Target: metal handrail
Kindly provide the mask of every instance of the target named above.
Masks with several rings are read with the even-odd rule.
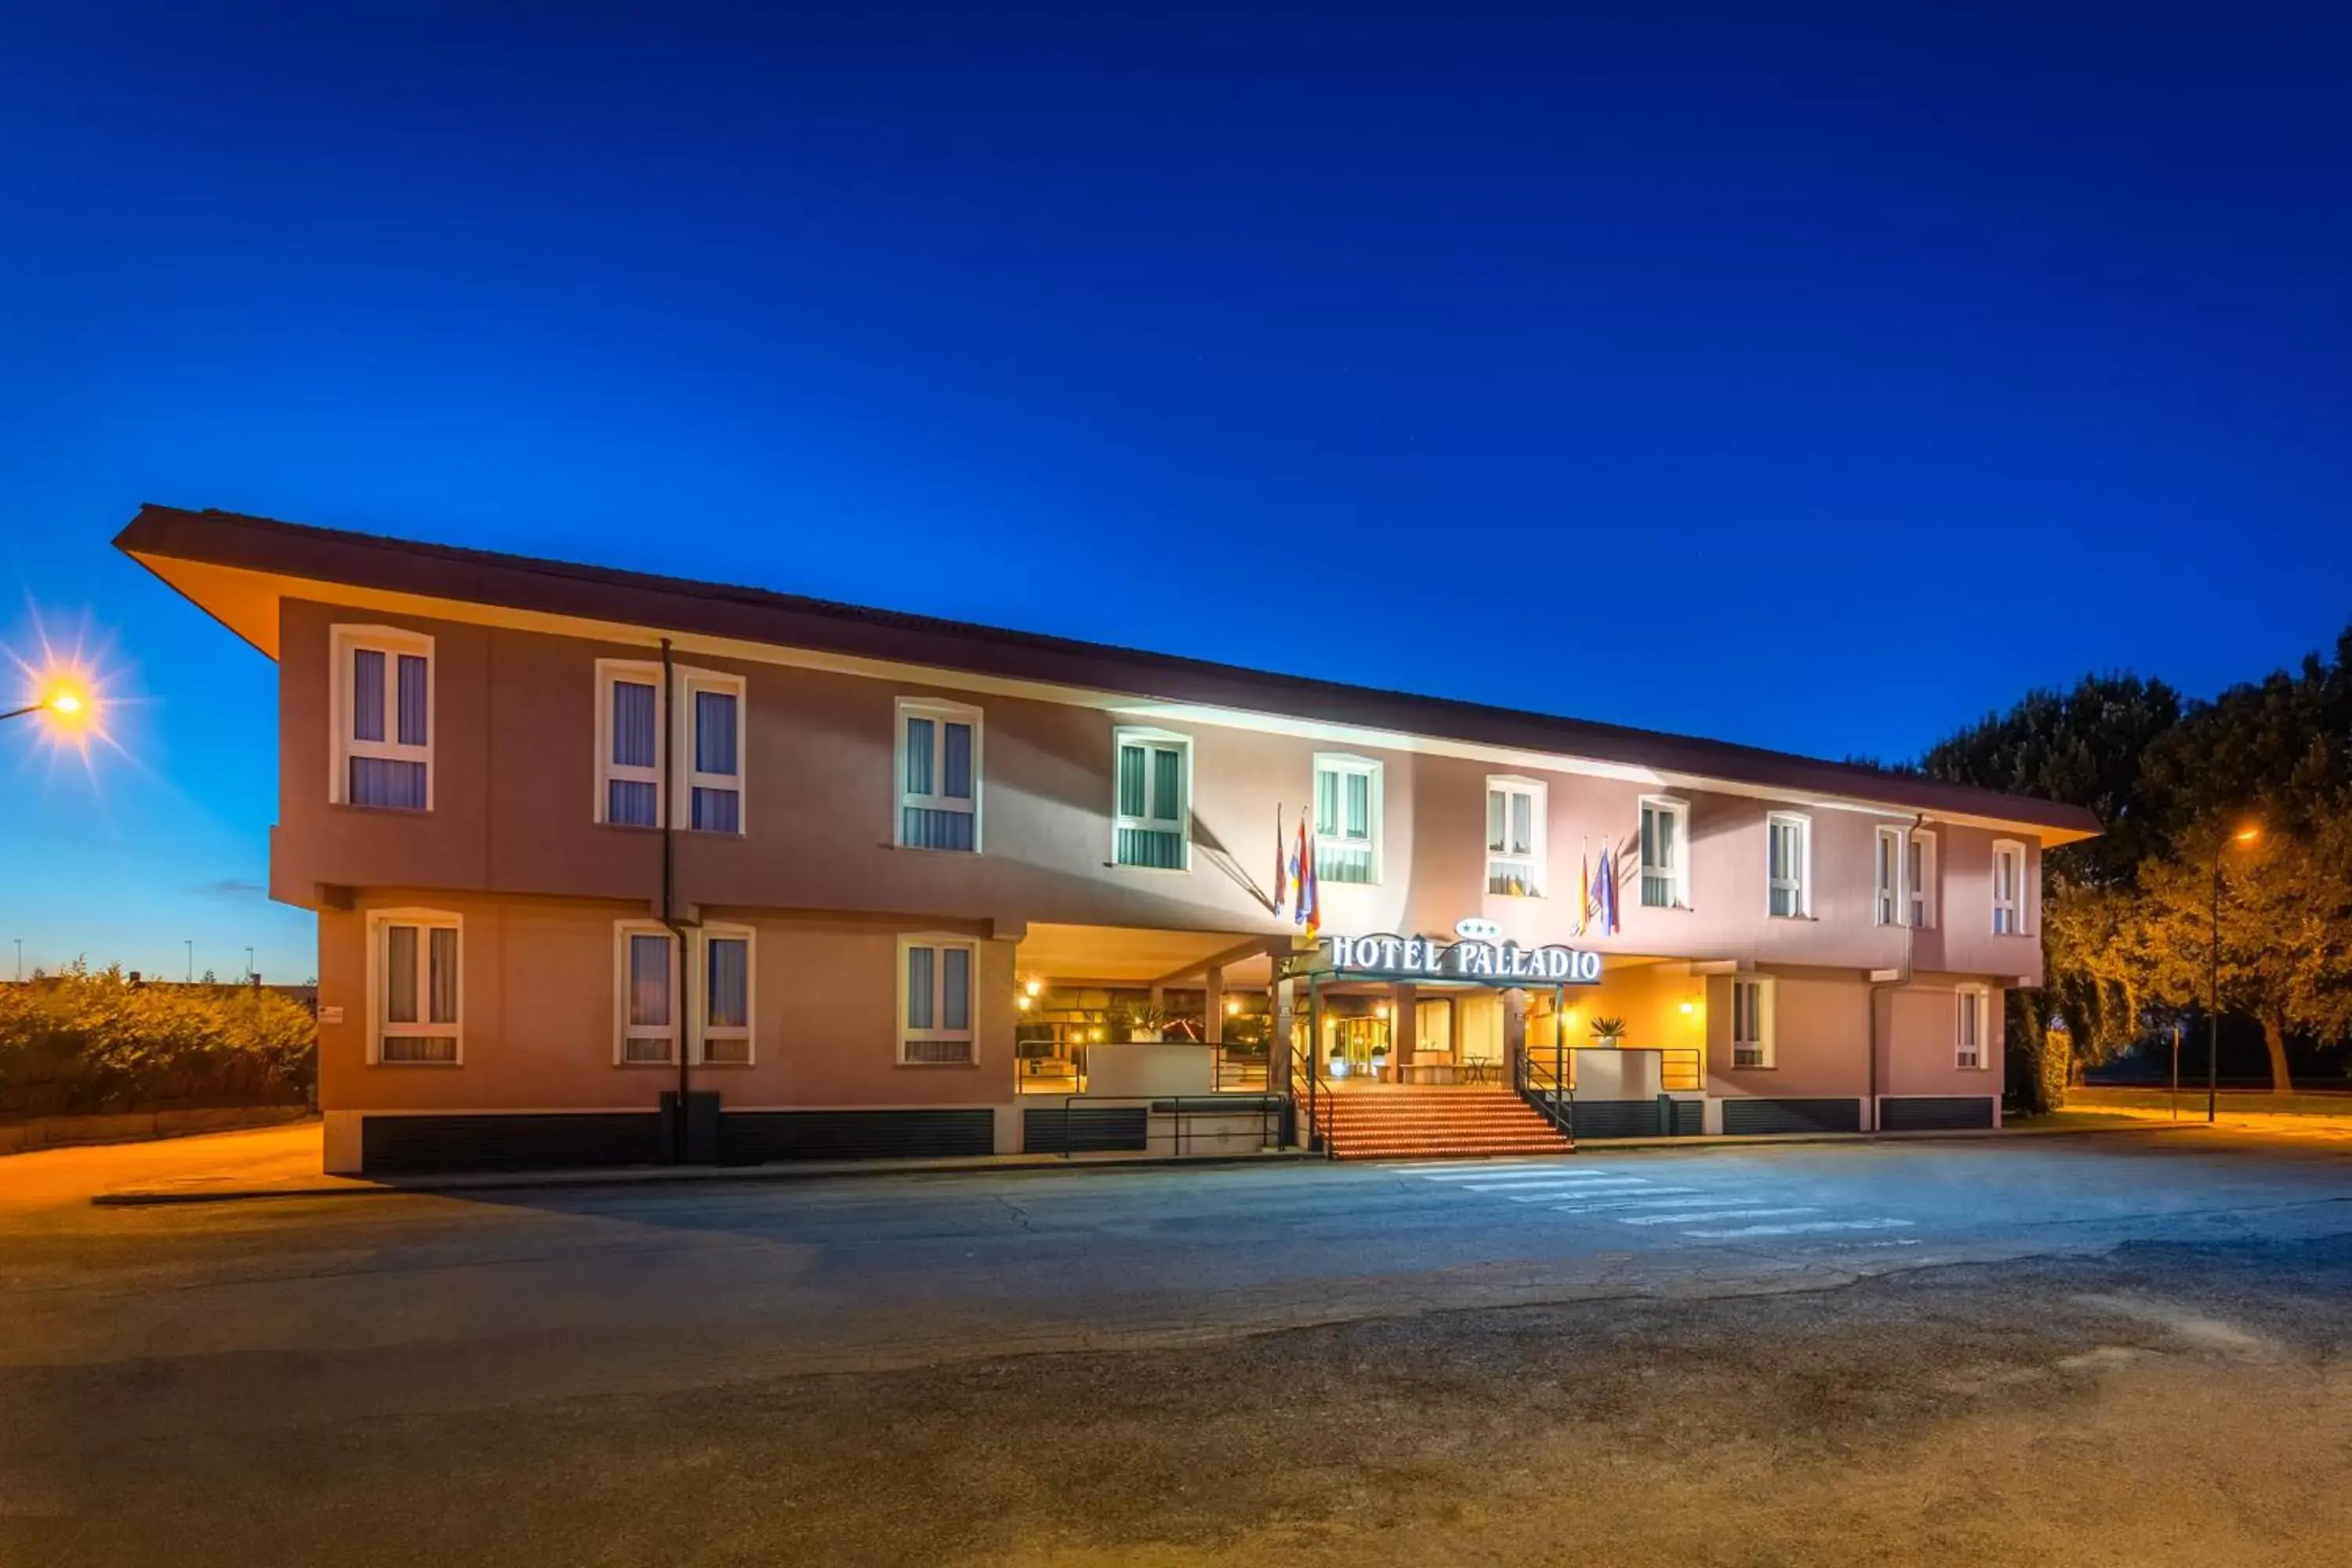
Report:
[[[1514,1086],[1523,1100],[1545,1116],[1562,1135],[1573,1139],[1574,1093],[1566,1070],[1565,1049],[1556,1040],[1553,1063],[1548,1068],[1524,1048],[1519,1051]]]
[[[1188,1146],[1190,1119],[1200,1116],[1230,1116],[1247,1112],[1216,1104],[1217,1096],[1150,1095],[1113,1097],[1097,1097],[1081,1092],[1065,1096],[1062,1107],[1062,1158],[1068,1160],[1075,1152],[1070,1135],[1070,1121],[1075,1100],[1088,1099],[1090,1109],[1132,1109],[1139,1106],[1146,1110],[1145,1137],[1148,1152],[1150,1140],[1150,1118],[1160,1104],[1167,1104],[1175,1121],[1171,1140],[1175,1154],[1181,1158]],[[1252,1097],[1259,1101],[1257,1109],[1263,1129],[1281,1112],[1279,1098],[1268,1093]]]
[[[1321,1103],[1321,1098],[1327,1091],[1321,1089],[1312,1048],[1304,1048],[1294,1039],[1289,1046],[1290,1085],[1284,1093],[1295,1112],[1298,1104],[1297,1079],[1304,1072],[1306,1086],[1306,1121],[1300,1144],[1311,1152],[1316,1150],[1318,1136],[1321,1138],[1321,1151],[1327,1159],[1335,1158],[1329,1135],[1328,1112]]]

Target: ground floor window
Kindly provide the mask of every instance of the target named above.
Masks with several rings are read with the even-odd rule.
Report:
[[[615,1061],[623,1065],[670,1064],[677,1059],[678,1035],[677,942],[669,930],[651,922],[622,921],[615,928]]]
[[[1734,976],[1731,982],[1731,1043],[1734,1068],[1769,1068],[1773,1065],[1773,1002],[1771,983],[1768,979]]]
[[[708,924],[700,931],[701,958],[700,1016],[696,1032],[698,1059],[708,1064],[749,1066],[753,1062],[753,967],[754,934],[749,928]]]
[[[966,939],[927,937],[900,939],[900,1065],[969,1065],[976,1061],[973,988],[978,969],[978,944]]]
[[[459,968],[461,922],[457,915],[426,910],[385,910],[371,914],[372,1060],[383,1064],[457,1065],[461,1059]]]
[[[1956,1066],[1962,1069],[1976,1070],[1983,1068],[1989,992],[1982,986],[1962,986],[1956,994]]]

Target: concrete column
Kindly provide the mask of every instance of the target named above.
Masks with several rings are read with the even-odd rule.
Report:
[[[1204,1038],[1212,1045],[1222,1045],[1224,994],[1222,968],[1212,967],[1206,971],[1204,984]]]
[[[1503,1059],[1506,1083],[1517,1083],[1519,1064],[1525,1052],[1528,1017],[1528,994],[1523,989],[1514,988],[1503,992]]]
[[[1407,983],[1398,983],[1391,986],[1391,1061],[1393,1081],[1403,1082],[1407,1078],[1407,1069],[1414,1060],[1418,1042],[1417,986]]]
[[[1271,990],[1269,1030],[1268,1091],[1281,1094],[1290,1089],[1291,1041],[1294,1029],[1297,981],[1286,979],[1276,982]]]

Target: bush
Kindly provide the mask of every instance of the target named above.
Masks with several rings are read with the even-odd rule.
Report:
[[[274,993],[248,987],[132,984],[117,967],[93,973],[78,964],[65,973],[0,989],[0,1115],[44,1115],[128,1110],[178,1101],[281,1103],[304,1098],[315,1075],[315,1020],[307,1009]]]

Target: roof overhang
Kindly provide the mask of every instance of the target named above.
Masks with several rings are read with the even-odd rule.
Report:
[[[121,531],[115,544],[263,653],[277,658],[280,604],[289,598],[651,647],[667,637],[681,652],[820,668],[1088,706],[1114,712],[1290,734],[1346,745],[1467,757],[1500,765],[1614,778],[1653,787],[1742,795],[1897,818],[1914,817],[2032,833],[2045,846],[2080,841],[2101,831],[2095,816],[2082,808],[1869,768],[1701,739],[1260,671],[1195,659],[856,606],[765,591],[341,531],[226,513],[145,506]]]

